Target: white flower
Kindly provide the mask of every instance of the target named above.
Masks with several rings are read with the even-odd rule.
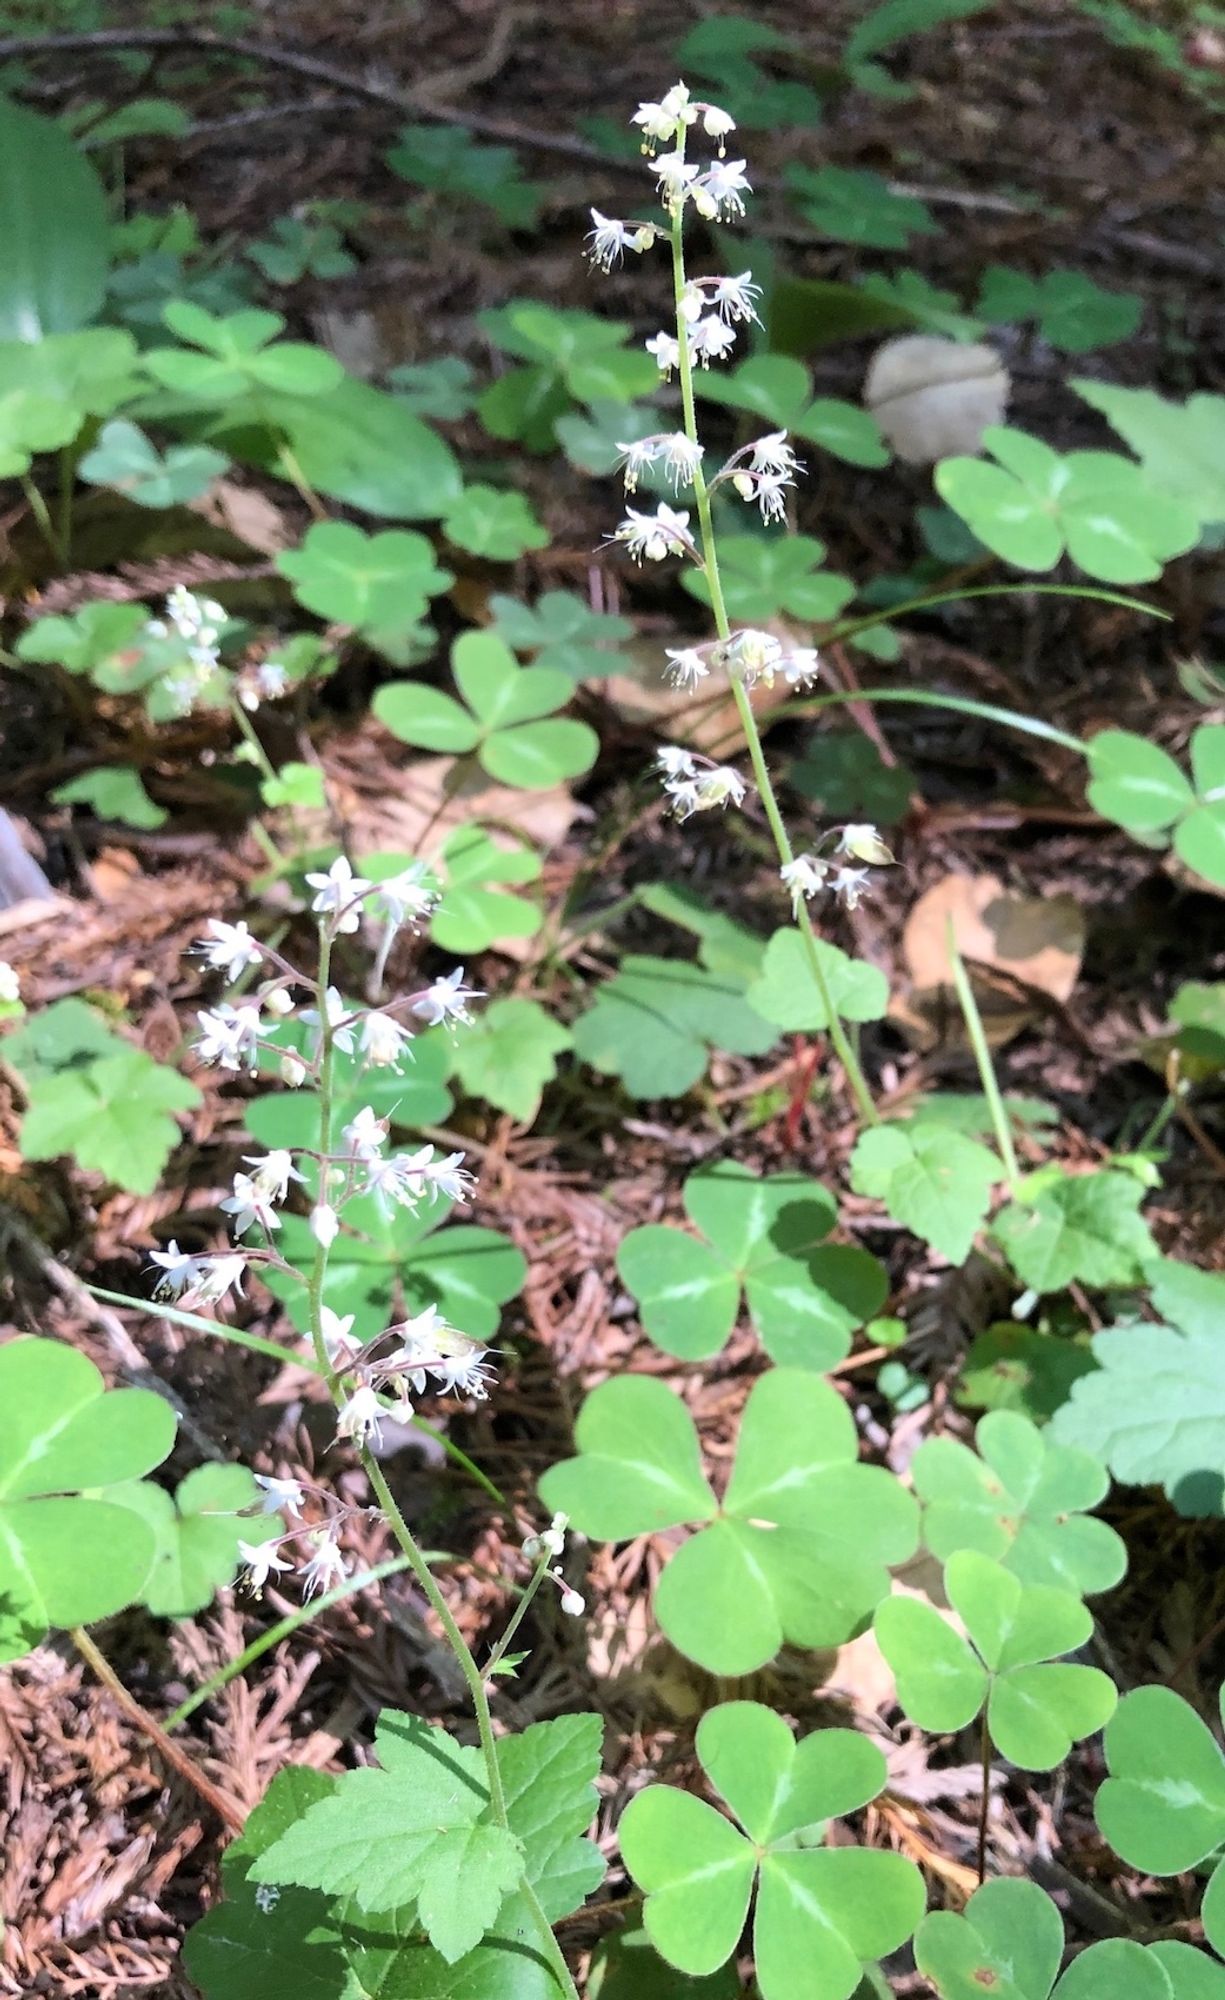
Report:
[[[351,1011],[336,988],[330,986],[325,993],[325,1010],[328,1024],[332,1030],[331,1039],[333,1046],[348,1054],[353,1053],[354,1022],[347,1019]],[[315,1009],[303,1009],[301,1020],[312,1029],[312,1055],[318,1052],[321,1040],[319,1030],[321,1026],[320,1013]]]
[[[666,778],[664,788],[670,799],[675,816],[683,821],[697,811],[725,805],[729,801],[738,806],[744,798],[747,788],[746,783],[732,767],[714,766],[688,777]]]
[[[744,172],[746,160],[736,161],[721,160],[713,163],[695,184],[693,190],[695,204],[702,215],[710,220],[726,215],[743,215],[745,209],[741,194],[752,191]]]
[[[329,1248],[335,1240],[339,1229],[339,1221],[335,1210],[328,1203],[318,1203],[310,1212],[309,1225],[312,1236],[325,1249]]]
[[[697,107],[690,104],[688,88],[684,83],[678,83],[669,90],[660,102],[641,102],[631,121],[643,129],[645,150],[652,150],[654,143],[672,138],[679,125],[691,125],[697,117]]]
[[[690,482],[702,459],[704,449],[682,432],[665,435],[659,442],[659,454],[662,458],[665,470],[677,489],[682,484]]]
[[[235,1234],[242,1237],[255,1222],[269,1234],[280,1228],[281,1223],[272,1206],[268,1196],[249,1175],[240,1172],[234,1175],[232,1195],[219,1204],[222,1211],[232,1214]]]
[[[242,1280],[246,1270],[246,1259],[242,1254],[230,1253],[206,1257],[200,1260],[196,1279],[184,1296],[184,1305],[217,1304],[232,1288],[240,1298],[243,1294]]]
[[[483,1360],[484,1350],[468,1342],[466,1352],[442,1357],[429,1367],[438,1382],[440,1394],[463,1394],[478,1400],[487,1400],[487,1384],[495,1379],[494,1372]]]
[[[278,698],[284,693],[288,683],[288,671],[281,662],[269,659],[261,663],[255,670],[254,683],[259,698],[263,700],[273,700]]]
[[[585,1609],[585,1601],[582,1595],[567,1584],[559,1567],[554,1567],[550,1573],[559,1586],[560,1594],[560,1608],[566,1616],[581,1616]]]
[[[398,1067],[404,1046],[412,1039],[411,1033],[389,1014],[374,1010],[363,1018],[360,1037],[360,1049],[367,1062],[376,1067]]]
[[[669,665],[666,671],[667,678],[676,685],[683,688],[696,687],[700,681],[709,676],[709,670],[701,650],[696,648],[665,649]]]
[[[695,163],[689,162],[677,151],[655,157],[652,169],[659,181],[661,198],[666,206],[672,207],[683,201],[691,185],[697,180],[699,169]]]
[[[207,925],[210,937],[198,941],[191,949],[201,955],[209,968],[224,971],[228,980],[235,980],[247,967],[260,963],[263,956],[262,947],[253,939],[245,922],[231,925],[217,919],[209,919]]]
[[[747,270],[738,276],[728,276],[717,279],[712,290],[711,303],[720,314],[734,321],[756,321],[758,317],[754,301],[761,296],[761,287],[751,282],[751,273]]]
[[[380,1440],[382,1410],[374,1390],[367,1385],[360,1385],[340,1408],[336,1436],[347,1438],[360,1446],[373,1439],[376,1443]]]
[[[701,317],[704,307],[703,279],[691,279],[686,284],[679,301],[679,313],[681,318],[689,324]]]
[[[216,1063],[225,1070],[238,1071],[245,1067],[253,1071],[256,1065],[257,1043],[261,1028],[260,1010],[257,1005],[246,1003],[235,1007],[222,1003],[216,1009],[198,1011],[197,1018],[203,1034],[194,1049],[204,1064]]]
[[[820,667],[819,656],[816,648],[795,648],[783,661],[783,675],[791,687],[804,687],[810,685],[818,678]]]
[[[709,104],[704,107],[702,122],[705,133],[721,142],[736,128],[736,122],[727,111],[714,105]],[[724,147],[720,144],[721,154]]]
[[[736,336],[733,327],[717,314],[712,314],[698,321],[690,330],[690,347],[693,355],[703,367],[708,366],[711,359],[719,359],[729,353],[734,345]]]
[[[848,824],[843,828],[836,850],[839,854],[845,854],[858,861],[878,865],[888,865],[894,863],[894,857],[875,827],[870,824]]]
[[[647,352],[653,356],[665,380],[669,378],[673,370],[679,366],[680,352],[679,343],[675,335],[665,331],[661,331],[646,340],[644,344]]]
[[[673,745],[664,745],[657,748],[656,761],[667,777],[671,779],[685,779],[694,775],[698,768],[693,754],[684,748]]]
[[[299,1481],[255,1474],[255,1482],[263,1491],[259,1510],[262,1515],[274,1514],[284,1507],[296,1513],[301,1512],[305,1498],[303,1486]]]
[[[466,1155],[461,1151],[457,1151],[429,1163],[424,1170],[427,1179],[433,1191],[453,1201],[461,1203],[469,1199],[476,1180],[470,1171],[462,1168],[461,1163]]]
[[[871,880],[870,870],[866,868],[841,868],[835,873],[832,885],[834,894],[847,910],[855,910]]]
[[[306,1067],[296,1055],[286,1054],[281,1059],[279,1066],[279,1074],[282,1081],[290,1088],[298,1088],[305,1080],[307,1073]]]
[[[320,1309],[320,1328],[325,1352],[334,1369],[346,1368],[360,1350],[360,1343],[350,1337],[355,1315],[349,1314],[342,1317],[329,1307],[323,1304]]]
[[[784,429],[763,436],[755,441],[751,448],[751,464],[754,471],[792,475],[801,468],[797,457],[788,441],[788,434]]]
[[[278,985],[265,989],[260,996],[261,1002],[272,1015],[284,1018],[292,1013],[294,1005],[292,996],[284,985]]]
[[[280,1885],[261,1883],[256,1887],[254,1901],[261,1914],[268,1914],[275,1909],[280,1900],[282,1891]]]
[[[303,1177],[293,1166],[291,1153],[285,1149],[274,1149],[263,1156],[243,1156],[245,1164],[256,1170],[251,1177],[255,1187],[274,1202],[283,1203],[286,1198],[290,1180],[302,1182]]]
[[[379,1158],[390,1128],[389,1120],[379,1119],[370,1105],[363,1107],[343,1129],[343,1135],[353,1156],[367,1161]]]
[[[829,871],[829,864],[813,854],[802,854],[795,857],[779,870],[783,884],[790,891],[793,909],[797,911],[803,901],[824,892]]]
[[[329,1534],[325,1534],[315,1542],[315,1552],[303,1569],[303,1597],[308,1600],[318,1591],[326,1590],[344,1581],[347,1574],[344,1559],[334,1538]]]
[[[431,1305],[414,1317],[390,1329],[390,1333],[400,1336],[403,1344],[387,1357],[386,1366],[389,1372],[405,1375],[418,1396],[424,1394],[427,1386],[427,1367],[440,1359],[440,1341],[451,1332],[436,1305]]]
[[[154,1296],[160,1298],[177,1296],[196,1283],[201,1274],[200,1260],[179,1251],[176,1240],[171,1239],[166,1251],[150,1252],[150,1263],[161,1268],[162,1274],[154,1289]]]
[[[761,679],[770,686],[783,653],[781,642],[770,633],[758,628],[744,628],[733,636],[725,648],[725,657],[729,673],[751,688]]]
[[[438,899],[436,891],[429,886],[428,873],[423,864],[415,863],[399,873],[375,885],[372,908],[396,929],[406,925],[412,927],[432,910]]]
[[[0,960],[0,1003],[15,1004],[20,1000],[20,986],[18,974],[9,962]]]
[[[245,1580],[252,1591],[259,1593],[271,1572],[283,1573],[293,1569],[293,1563],[278,1556],[276,1540],[253,1545],[239,1538],[237,1545],[246,1572]]]
[[[658,454],[660,441],[657,437],[651,437],[626,443],[618,442],[616,448],[622,459],[625,491],[635,491],[642,470],[653,463]]]
[[[360,903],[363,897],[370,893],[374,885],[355,875],[347,858],[342,855],[337,857],[327,872],[308,873],[304,879],[317,892],[311,904],[312,911],[321,914],[335,914],[335,930],[342,935],[356,932],[360,923]]]
[[[786,514],[786,491],[793,482],[788,476],[781,473],[764,472],[756,476],[754,497],[759,505],[763,521],[774,519],[783,520]]]
[[[471,1018],[467,1006],[468,1001],[484,996],[478,989],[469,989],[464,984],[464,969],[461,965],[448,975],[436,979],[412,1005],[412,1013],[430,1026],[435,1026],[450,1020],[469,1022]]]
[[[671,553],[686,553],[693,547],[688,532],[689,514],[683,511],[676,511],[661,503],[654,516],[627,509],[626,517],[617,528],[613,539],[624,544],[632,560],[639,563],[644,559],[655,561],[661,560]]]
[[[635,239],[636,231],[630,229],[624,222],[608,218],[592,206],[590,212],[594,226],[587,236],[589,246],[588,255],[591,261],[609,272],[622,258],[627,248],[636,248]]]

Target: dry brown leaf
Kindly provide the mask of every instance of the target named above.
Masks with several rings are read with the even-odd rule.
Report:
[[[438,853],[455,828],[479,822],[493,831],[500,827],[546,851],[560,844],[580,809],[565,787],[529,792],[491,782],[479,769],[470,771],[454,790],[446,782],[457,769],[454,759],[443,757],[414,761],[397,773],[395,787],[355,799],[349,825],[352,848],[358,855],[397,850],[425,860]]]
[[[635,639],[620,647],[620,656],[632,661],[633,672],[611,676],[598,687],[601,695],[621,718],[634,725],[651,724],[659,733],[722,760],[742,751],[745,739],[734,697],[725,682],[721,692],[712,681],[696,691],[673,686],[664,677],[665,641]],[[755,711],[765,711],[777,700],[777,691],[760,682],[749,697]],[[765,626],[786,644],[809,644],[809,634],[798,636],[776,621]],[[677,634],[666,641],[678,647],[689,642]]]
[[[989,1043],[998,1047],[1016,1035],[1035,1017],[1037,1008],[1024,1000],[1025,988],[1063,1003],[1069,999],[1079,973],[1085,942],[1084,917],[1073,896],[1031,898],[1009,895],[995,877],[949,875],[924,894],[914,906],[904,928],[902,946],[911,985],[890,1002],[889,1014],[924,1046],[965,1037],[953,984],[947,937],[950,921],[958,951],[967,966]]]
[[[223,529],[247,546],[270,556],[295,544],[299,537],[283,511],[263,491],[223,478],[214,481],[203,495],[189,504],[191,510],[213,525]]]

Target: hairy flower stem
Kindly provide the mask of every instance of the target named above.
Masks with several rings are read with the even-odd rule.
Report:
[[[392,1533],[433,1612],[458,1663],[472,1699],[493,1819],[505,1829],[509,1821],[485,1679],[403,1514],[379,1464],[367,1446],[362,1448],[360,1460]],[[319,1154],[326,1156],[331,1149],[334,1102],[334,1025],[328,1016],[327,997],[331,971],[332,936],[330,925],[322,926],[316,1001],[320,1025],[318,1094],[320,1107]],[[344,1399],[337,1372],[329,1358],[323,1334],[323,1305],[329,1246],[317,1239],[308,1286],[310,1333],[316,1357],[338,1409]],[[542,1952],[566,2000],[580,1999],[550,1922],[526,1877],[516,1891],[528,1906],[538,1931]],[[326,1168],[321,1168],[319,1201],[327,1201]]]
[[[813,979],[827,1019],[829,1036],[848,1081],[861,1119],[867,1125],[880,1123],[863,1070],[838,1013],[821,961],[808,909],[801,900],[796,916]],[[793,851],[767,765],[755,715],[744,684],[734,679],[731,684],[756,782],[781,866],[793,861]],[[675,314],[679,352],[678,366],[685,434],[695,446],[699,444],[693,384],[693,367],[682,306],[686,285],[683,233],[683,204],[678,202],[672,210],[671,243]],[[699,461],[692,474],[704,566],[717,634],[725,642],[732,632],[722,589],[708,487]],[[681,126],[677,150],[683,154],[685,131]]]

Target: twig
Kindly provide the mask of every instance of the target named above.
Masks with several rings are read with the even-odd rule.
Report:
[[[240,1804],[206,1778],[182,1748],[171,1740],[166,1732],[125,1687],[84,1628],[76,1627],[69,1633],[76,1648],[122,1712],[149,1738],[167,1764],[189,1785],[232,1832],[241,1833],[247,1816]]]

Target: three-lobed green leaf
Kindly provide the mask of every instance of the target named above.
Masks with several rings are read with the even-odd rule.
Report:
[[[855,1192],[880,1199],[893,1219],[906,1226],[955,1264],[964,1261],[989,1207],[992,1188],[1001,1173],[1000,1163],[990,1148],[936,1121],[915,1120],[867,1128],[856,1143],[851,1164],[851,1184]]]

